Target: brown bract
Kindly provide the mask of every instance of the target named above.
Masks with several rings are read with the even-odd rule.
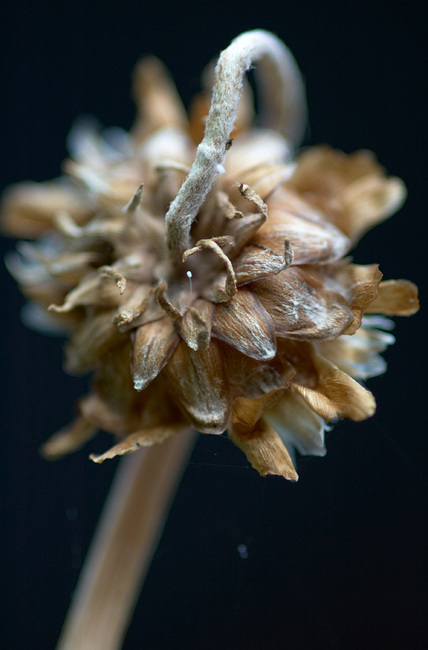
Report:
[[[43,446],[44,455],[53,458],[80,447],[101,427],[119,438],[109,452],[92,458],[97,462],[163,441],[190,425],[207,435],[226,432],[261,475],[276,474],[297,481],[293,452],[323,456],[325,424],[338,418],[365,419],[375,412],[374,396],[359,382],[386,369],[380,354],[393,339],[382,327],[389,322],[366,314],[409,315],[418,310],[416,287],[406,280],[383,281],[377,265],[358,266],[345,257],[364,232],[397,211],[406,196],[402,181],[387,177],[371,153],[363,151],[348,155],[323,147],[307,148],[292,162],[287,141],[276,131],[251,126],[251,94],[243,93],[233,140],[226,143],[224,164],[202,204],[190,229],[190,244],[180,260],[167,244],[165,214],[187,176],[195,156],[194,137],[201,137],[208,103],[200,98],[190,124],[173,85],[162,65],[152,58],[139,63],[133,81],[138,116],[130,133],[109,141],[86,124],[76,125],[71,136],[71,160],[65,164],[66,177],[47,183],[20,184],[6,192],[3,202],[3,229],[17,237],[40,238],[35,244],[21,244],[7,262],[31,303],[27,318],[40,328],[60,330],[67,334],[66,369],[73,373],[93,372],[91,393],[80,401],[78,419]]]

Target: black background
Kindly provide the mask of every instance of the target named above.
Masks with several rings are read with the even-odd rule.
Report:
[[[340,423],[328,437],[326,458],[300,460],[300,481],[293,485],[273,476],[262,480],[225,438],[201,437],[176,498],[124,646],[128,650],[235,649],[426,648],[424,598],[426,594],[426,405],[426,326],[423,312],[410,319],[397,319],[397,344],[387,352],[389,372],[369,383],[379,402],[376,417],[362,424]],[[65,139],[73,119],[81,113],[92,113],[105,125],[130,126],[134,112],[129,92],[131,68],[142,53],[156,53],[170,68],[186,104],[197,89],[202,67],[243,30],[260,27],[276,32],[290,46],[306,78],[310,117],[308,144],[327,142],[348,152],[360,148],[373,149],[391,174],[404,178],[410,195],[400,214],[367,235],[354,254],[358,263],[379,262],[386,277],[406,277],[420,284],[423,303],[426,286],[427,197],[425,60],[426,12],[422,1],[322,2],[126,2],[20,2],[1,4],[1,186],[24,179],[44,180],[58,175],[66,154]],[[2,523],[0,644],[9,650],[52,649],[116,463],[95,466],[87,460],[88,449],[53,464],[40,459],[37,448],[45,438],[72,418],[75,399],[85,392],[86,382],[62,374],[62,342],[24,329],[17,316],[24,299],[1,264],[1,436]],[[91,451],[103,451],[109,443],[107,436],[91,443]],[[2,238],[1,254],[15,244]],[[237,548],[247,546],[248,558],[241,558]]]

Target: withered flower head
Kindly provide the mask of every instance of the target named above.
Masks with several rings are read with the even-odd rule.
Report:
[[[100,134],[91,122],[79,123],[70,134],[71,159],[64,164],[65,177],[49,183],[24,183],[11,188],[3,199],[4,226],[9,234],[38,239],[37,243],[21,242],[7,262],[30,302],[26,310],[27,320],[40,328],[67,331],[66,370],[71,373],[94,372],[91,392],[78,403],[79,417],[45,444],[43,453],[52,458],[78,448],[100,428],[118,436],[118,442],[104,454],[91,457],[97,462],[163,441],[190,426],[206,434],[227,433],[261,475],[274,474],[297,480],[292,453],[323,455],[326,424],[344,416],[359,421],[374,415],[375,399],[361,382],[386,370],[380,354],[393,340],[387,315],[412,315],[418,308],[416,287],[406,280],[383,281],[378,266],[353,264],[347,253],[368,229],[392,215],[403,203],[406,188],[398,178],[387,178],[372,154],[364,150],[350,155],[323,147],[308,148],[292,158],[291,149],[297,145],[305,126],[305,101],[299,73],[291,54],[276,37],[259,30],[239,36],[219,58],[211,106],[208,89],[196,98],[188,119],[167,73],[156,59],[144,59],[136,68],[133,84],[138,116],[129,134],[117,129]],[[242,79],[254,60],[262,89],[261,126],[253,126],[251,92]],[[206,73],[208,87],[213,72]]]

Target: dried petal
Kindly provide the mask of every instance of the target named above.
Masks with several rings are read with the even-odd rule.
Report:
[[[297,481],[298,477],[289,454],[280,437],[273,428],[264,422],[260,422],[257,427],[253,430],[249,436],[243,436],[238,432],[235,424],[230,427],[229,434],[230,439],[245,453],[248,460],[251,464],[262,476],[271,475],[278,475],[292,481]]]
[[[353,336],[344,336],[331,341],[323,341],[318,344],[321,354],[326,357],[337,366],[352,377],[358,379],[364,379],[382,374],[386,369],[386,361],[378,354],[384,351],[387,347],[395,342],[394,336],[388,332],[380,331],[364,325]]]
[[[49,460],[56,459],[64,455],[80,449],[84,444],[94,436],[96,432],[96,428],[90,423],[82,417],[78,417],[69,425],[56,433],[43,444],[40,450],[42,455]]]
[[[214,313],[216,308],[214,304],[202,299],[198,299],[189,308],[181,319],[176,322],[176,326],[181,336],[189,347],[194,350],[203,349],[209,346],[211,338],[211,332]]]
[[[390,315],[411,316],[419,310],[418,289],[412,282],[405,280],[391,280],[380,283],[377,298],[370,304],[366,311],[368,313],[377,313]]]
[[[354,315],[354,319],[344,333],[349,335],[355,333],[361,325],[363,315],[367,311],[369,306],[377,296],[379,284],[383,275],[376,264],[363,266],[351,264],[344,262],[337,262],[337,263],[314,266],[306,266],[305,270],[319,280],[328,289],[336,292],[342,295],[346,300]]]
[[[243,183],[248,184],[265,202],[273,192],[286,181],[288,180],[293,173],[295,168],[294,164],[289,163],[285,164],[273,165],[272,162],[260,164],[241,175],[240,178]]]
[[[322,284],[301,268],[293,266],[275,276],[255,282],[251,286],[270,316],[274,324],[276,336],[307,340],[312,339],[330,339],[335,338],[344,332],[353,320],[353,315],[344,298],[339,294],[324,288]]]
[[[293,260],[293,253],[289,241],[285,239],[283,256],[278,255],[277,253],[265,247],[253,245],[247,245],[242,252],[234,261],[234,269],[238,286],[266,277],[277,274],[289,266]]]
[[[313,354],[312,361],[317,375],[315,385],[311,388],[293,382],[293,389],[302,396],[306,403],[321,417],[327,421],[337,418],[347,417],[358,422],[374,415],[376,405],[373,395],[354,380],[321,355]]]
[[[131,453],[141,448],[152,446],[154,444],[161,444],[169,438],[175,435],[179,435],[183,428],[182,426],[171,426],[167,427],[148,428],[131,434],[112,447],[107,451],[101,455],[91,454],[90,459],[96,463],[103,463],[105,460]]]
[[[288,185],[299,192],[307,200],[327,213],[336,225],[355,243],[367,230],[388,217],[401,207],[406,193],[404,184],[397,178],[385,179],[383,168],[378,164],[373,154],[367,151],[358,151],[348,156],[340,151],[335,151],[327,147],[315,147],[302,152],[297,159],[297,168]]]
[[[113,316],[111,310],[101,310],[86,317],[84,321],[77,325],[69,342],[66,348],[66,366],[67,372],[74,374],[78,374],[86,372],[94,368],[99,360],[109,348],[113,348],[120,343],[125,341],[125,335],[119,332],[113,322]]]
[[[227,377],[219,344],[212,339],[209,348],[202,350],[194,351],[183,343],[179,345],[165,369],[164,374],[168,381],[172,395],[183,412],[195,428],[203,433],[219,434],[224,432],[228,425],[230,413],[230,400]]]
[[[324,441],[325,422],[308,406],[300,395],[287,391],[273,408],[267,411],[263,416],[265,420],[280,436],[286,446],[294,447],[303,455],[309,454],[319,456],[324,456],[326,452]]]
[[[3,212],[2,229],[9,235],[18,237],[35,238],[52,228],[56,215],[62,211],[66,211],[73,215],[74,220],[78,223],[83,223],[91,216],[92,210],[82,199],[81,195],[76,188],[58,181],[53,181],[44,183],[26,182],[17,184],[6,190],[3,196]]]
[[[349,239],[320,213],[289,190],[281,189],[273,194],[272,198],[267,200],[268,206],[269,218],[255,235],[253,241],[258,244],[271,249],[281,255],[284,240],[289,238],[294,254],[294,264],[308,264],[324,262],[335,260],[346,254],[350,247]]]
[[[160,320],[140,326],[136,331],[134,340],[132,362],[132,372],[135,390],[141,391],[149,385],[165,366],[173,353],[179,342],[179,337],[175,330],[172,321],[166,317]]]
[[[228,302],[217,305],[214,317],[212,332],[215,337],[224,341],[252,358],[263,360],[274,358],[276,351],[276,341],[271,319],[259,300],[252,292],[244,288],[238,291]]]
[[[149,132],[153,132],[165,126],[172,126],[185,127],[187,122],[186,113],[173,83],[164,65],[156,57],[146,57],[139,62],[134,71],[133,86],[133,94],[138,110],[138,117],[134,129],[136,139],[140,140]]]

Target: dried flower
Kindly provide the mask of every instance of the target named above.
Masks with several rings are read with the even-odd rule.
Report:
[[[69,334],[65,365],[68,373],[93,373],[92,391],[79,402],[79,417],[45,444],[42,452],[51,459],[81,447],[100,428],[118,436],[118,443],[101,456],[91,456],[96,463],[146,447],[146,451],[123,461],[73,598],[57,649],[118,650],[144,575],[148,567],[193,440],[191,429],[213,434],[227,433],[261,475],[276,474],[297,481],[293,453],[325,455],[324,434],[328,422],[345,417],[360,421],[374,414],[375,400],[361,382],[386,370],[380,353],[392,342],[390,315],[410,315],[418,309],[417,290],[408,280],[384,281],[377,265],[358,266],[345,256],[368,229],[397,211],[406,197],[401,180],[388,177],[369,151],[348,155],[323,147],[310,148],[291,158],[305,127],[306,110],[302,81],[293,57],[281,42],[266,31],[252,31],[239,36],[220,57],[210,107],[211,68],[206,74],[207,89],[196,98],[188,119],[166,71],[155,58],[140,62],[133,81],[138,116],[129,135],[116,128],[102,134],[88,121],[76,125],[69,136],[71,159],[64,163],[65,178],[42,184],[23,183],[9,189],[3,200],[3,226],[9,234],[39,241],[21,242],[6,262],[29,300],[23,316],[35,328]],[[253,127],[251,92],[242,79],[254,61],[262,91],[261,126]]]
[[[396,211],[406,196],[402,181],[387,177],[370,152],[362,151],[348,156],[325,147],[308,148],[292,159],[290,149],[298,144],[305,125],[304,93],[297,68],[288,50],[268,32],[254,31],[239,36],[219,58],[213,97],[204,136],[195,153],[209,105],[207,91],[196,99],[189,122],[166,71],[155,58],[141,61],[133,78],[138,117],[129,134],[116,129],[100,134],[89,121],[75,125],[69,140],[72,158],[64,163],[65,177],[49,183],[16,185],[3,197],[3,224],[9,234],[39,239],[36,244],[22,243],[7,262],[29,300],[26,319],[43,330],[55,329],[69,333],[65,366],[69,373],[94,372],[91,392],[79,402],[79,418],[45,444],[43,454],[53,458],[82,446],[100,427],[120,438],[105,454],[90,457],[97,462],[162,442],[190,426],[203,433],[227,433],[261,475],[274,474],[297,480],[292,453],[323,455],[326,424],[338,418],[364,419],[374,414],[375,398],[360,382],[386,370],[380,354],[393,340],[387,315],[412,315],[418,308],[416,287],[406,280],[384,281],[377,265],[359,266],[345,257],[364,232]],[[243,76],[254,60],[259,62],[264,99],[271,102],[262,108],[263,127],[252,127],[251,91],[243,86]]]

